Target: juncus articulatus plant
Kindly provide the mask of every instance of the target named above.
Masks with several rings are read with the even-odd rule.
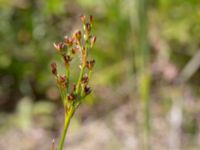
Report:
[[[83,15],[79,16],[84,27],[80,30],[76,30],[71,36],[65,36],[63,41],[55,43],[54,42],[54,46],[58,54],[61,56],[64,68],[66,73],[64,74],[59,74],[56,63],[54,61],[51,65],[51,71],[55,78],[61,97],[62,103],[64,107],[65,112],[64,123],[64,129],[63,129],[59,145],[59,150],[63,150],[65,139],[70,121],[74,114],[76,110],[79,106],[85,97],[90,94],[92,90],[89,83],[95,62],[95,59],[89,59],[88,56],[96,41],[96,37],[92,35],[93,19],[92,15],[87,18]],[[72,67],[76,67],[80,69],[78,77],[74,83],[72,80],[72,76],[74,76],[71,71]],[[78,66],[72,66],[77,63],[73,63],[71,62],[79,60]],[[52,145],[52,150],[54,150],[54,139]],[[73,59],[76,57],[81,59]]]

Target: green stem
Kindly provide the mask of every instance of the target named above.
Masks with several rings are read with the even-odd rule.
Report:
[[[89,70],[88,79],[89,81],[90,79],[92,74],[92,70]]]
[[[76,92],[77,95],[79,92],[81,81],[82,78],[84,73],[84,68],[86,67],[82,66],[79,76],[77,83]]]
[[[143,107],[144,115],[144,150],[150,150],[150,138],[149,140],[150,136],[150,120],[149,105],[149,100],[147,100],[144,104],[144,109]]]
[[[66,135],[70,121],[74,113],[75,109],[72,105],[71,107],[67,113],[65,119],[64,125],[64,129],[62,133],[61,139],[59,145],[59,150],[63,150],[63,148],[65,140]]]
[[[67,81],[67,93],[68,93],[70,89],[69,90],[70,86],[70,82],[69,84],[70,78],[70,68],[68,67],[66,67],[66,71]]]
[[[151,77],[149,69],[150,57],[150,53],[148,37],[148,32],[149,28],[148,23],[148,7],[149,1],[147,0],[139,0],[138,2],[139,26],[140,24],[139,31],[139,43],[138,60],[138,64],[137,64],[139,76],[139,90],[142,101],[143,107],[143,113],[144,117],[143,124],[144,124],[143,129],[144,140],[143,141],[144,150],[149,150],[151,149],[150,140],[150,85]]]

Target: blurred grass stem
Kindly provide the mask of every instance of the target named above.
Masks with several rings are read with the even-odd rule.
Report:
[[[148,8],[148,0],[139,0],[138,2],[138,6],[139,34],[139,50],[136,55],[137,59],[137,63],[136,65],[138,73],[138,88],[141,100],[144,118],[143,123],[143,128],[144,126],[143,132],[144,130],[143,137],[143,142],[144,150],[149,150],[150,148],[150,107],[149,97],[150,87],[150,82],[151,78],[150,75],[149,62],[150,56],[148,40],[148,18],[147,14]]]

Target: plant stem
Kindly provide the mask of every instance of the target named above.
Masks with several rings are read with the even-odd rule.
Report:
[[[69,80],[70,82],[70,71],[69,67],[66,67],[66,75],[68,79],[67,84],[67,94],[69,91],[70,85]]]
[[[64,129],[62,133],[61,139],[59,145],[59,150],[63,150],[64,143],[66,135],[70,121],[74,113],[75,109],[72,105],[69,110],[66,114],[64,125]]]
[[[151,147],[150,142],[150,85],[151,77],[149,68],[150,58],[150,54],[148,36],[148,2],[150,1],[146,0],[139,0],[138,3],[138,9],[139,19],[138,17],[140,27],[139,28],[139,47],[138,58],[139,56],[138,63],[138,69],[139,75],[138,73],[139,83],[139,91],[143,106],[143,113],[144,117],[143,124],[143,133],[144,138],[143,141],[143,146],[144,150],[150,150]]]
[[[79,76],[77,83],[76,92],[77,95],[79,92],[81,82],[82,76],[83,78],[84,70],[85,66],[82,66]]]

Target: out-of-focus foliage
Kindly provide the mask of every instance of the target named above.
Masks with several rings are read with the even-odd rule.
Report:
[[[163,38],[167,40],[168,43],[169,41],[170,47],[170,52],[174,54],[174,53],[177,54],[173,56],[177,59],[176,63],[180,64],[183,68],[183,65],[188,61],[184,61],[185,56],[186,57],[190,57],[196,54],[196,53],[199,48],[200,40],[199,42],[200,35],[198,34],[200,31],[200,9],[199,11],[200,4],[198,0],[191,0],[187,1],[179,0],[171,1],[163,0],[159,0],[157,6],[157,10],[153,12],[154,19],[152,19],[158,23],[163,23],[159,25],[161,32]]]

